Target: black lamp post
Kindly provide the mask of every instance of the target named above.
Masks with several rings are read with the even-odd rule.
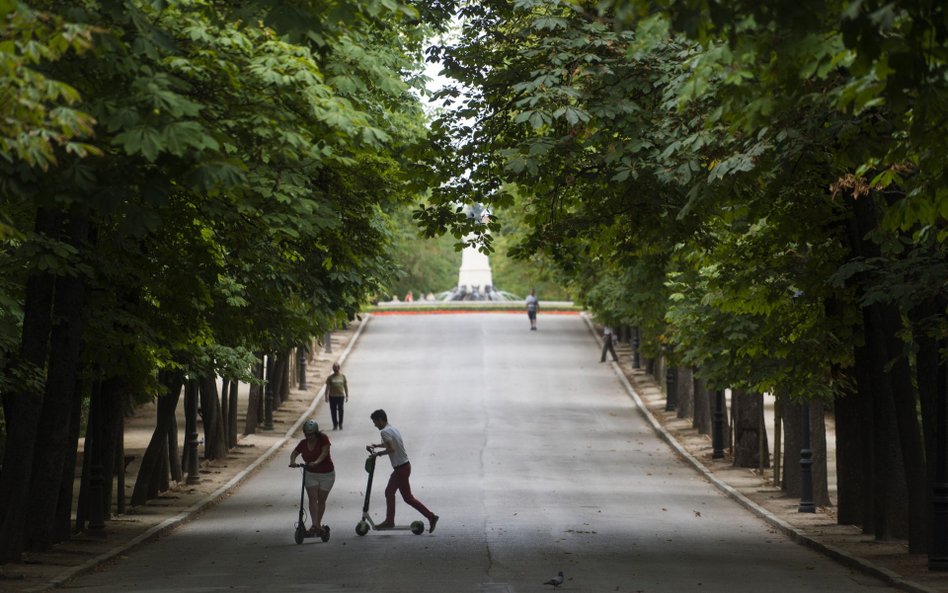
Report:
[[[676,388],[677,380],[677,370],[671,365],[671,359],[672,347],[666,348],[666,400],[665,411],[672,411],[676,410],[678,404],[677,399],[677,392]]]
[[[723,390],[716,390],[714,394],[714,407],[712,415],[712,459],[720,459],[724,457],[724,420],[725,416],[724,407],[725,396]]]
[[[798,512],[805,513],[814,513],[816,509],[813,499],[812,459],[813,453],[811,447],[810,407],[808,403],[802,403],[801,408],[801,457],[800,461],[801,469],[800,479],[801,483],[801,497],[798,509]]]
[[[801,497],[797,512],[806,513],[815,513],[815,505],[813,499],[812,459],[813,455],[811,447],[810,407],[808,402],[804,402],[801,406],[801,457],[800,462],[801,470],[800,475]],[[792,301],[795,306],[804,295],[803,291],[796,290],[792,296]]]
[[[632,369],[640,369],[640,357],[639,352],[640,342],[639,327],[635,326],[632,330],[632,335],[631,339],[632,345]]]
[[[305,345],[300,345],[297,350],[298,359],[297,360],[299,390],[307,390],[306,373],[306,349]]]
[[[332,353],[332,345],[331,340],[332,332],[327,330],[324,337],[325,349],[325,353]]]

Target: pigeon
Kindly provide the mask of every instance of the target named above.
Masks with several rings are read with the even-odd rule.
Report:
[[[564,579],[563,572],[559,571],[557,576],[543,583],[545,585],[552,585],[556,589],[563,583]]]

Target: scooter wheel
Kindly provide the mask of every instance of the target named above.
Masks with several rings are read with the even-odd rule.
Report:
[[[418,535],[424,533],[425,529],[424,523],[421,521],[416,520],[410,524],[410,529],[413,534]]]
[[[320,538],[322,542],[328,542],[330,538],[330,527],[324,524],[323,528],[323,532]]]
[[[357,524],[355,530],[358,536],[362,536],[366,535],[369,530],[369,525],[366,521],[362,521]]]
[[[302,544],[304,540],[305,536],[305,529],[301,526],[297,526],[297,527],[294,533],[294,539],[296,544]]]

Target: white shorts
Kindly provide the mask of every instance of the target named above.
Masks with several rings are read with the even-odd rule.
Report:
[[[305,474],[305,485],[307,488],[314,487],[318,487],[319,490],[326,492],[331,491],[335,480],[335,473],[334,471],[326,473],[318,473],[306,471]]]

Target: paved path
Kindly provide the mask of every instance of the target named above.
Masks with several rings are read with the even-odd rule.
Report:
[[[299,547],[291,540],[299,493],[299,475],[285,466],[288,448],[280,452],[232,495],[154,543],[134,549],[104,569],[72,580],[68,587],[105,593],[131,590],[146,592],[275,591],[480,593],[542,591],[541,582],[562,569],[567,579],[561,590],[651,592],[755,592],[768,589],[784,592],[891,591],[882,581],[850,569],[792,541],[721,492],[673,452],[645,420],[611,365],[598,365],[587,325],[579,316],[543,316],[539,332],[529,332],[521,316],[480,314],[377,318],[369,324],[345,367],[353,397],[347,409],[346,431],[330,433],[339,476],[325,521],[333,526],[333,538],[327,545],[311,539]],[[377,406],[387,409],[392,424],[403,430],[412,460],[414,493],[443,518],[434,534],[384,533],[354,534],[365,486],[363,445],[379,439],[367,416]],[[376,518],[382,514],[381,490],[387,474],[383,457],[372,501]],[[399,501],[399,522],[418,517]],[[328,409],[320,406],[317,415],[324,426],[328,424]]]

